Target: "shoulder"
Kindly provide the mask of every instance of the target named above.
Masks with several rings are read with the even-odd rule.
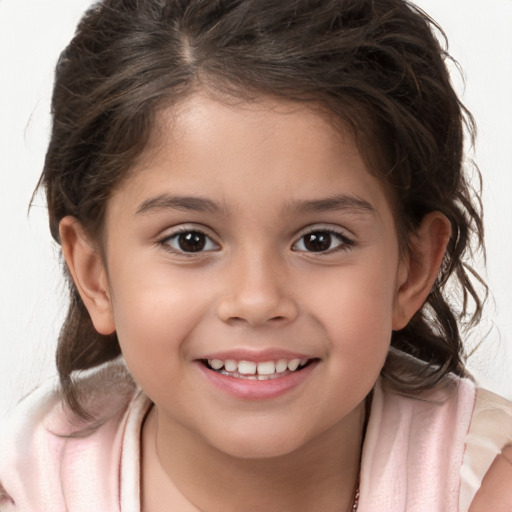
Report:
[[[465,449],[464,440],[469,428],[475,401],[475,387],[470,380],[449,376],[433,389],[410,395],[401,394],[382,381],[376,385],[364,444],[361,471],[361,504],[364,509],[373,512],[384,510],[405,510],[412,512],[431,510],[456,510],[460,483],[459,473]]]
[[[408,431],[408,435],[426,439],[425,441],[445,444],[446,437],[457,437],[462,443],[471,423],[477,392],[471,380],[449,375],[433,388],[406,395],[396,390],[384,381],[379,382],[374,390],[374,401],[371,412],[383,427],[380,431],[381,435],[386,434],[395,438],[397,428]],[[414,449],[406,439],[402,439],[409,449]]]
[[[375,388],[369,423],[363,451],[361,474],[361,503],[365,503],[365,510],[382,510],[382,503],[386,503],[386,510],[458,510],[462,512],[512,511],[512,403],[493,393],[475,386],[471,380],[451,376],[434,389],[412,396],[405,396],[380,383]]]
[[[483,478],[482,483],[473,500],[470,507],[469,512],[486,512],[490,510],[494,512],[510,512],[512,509],[512,445],[508,445],[496,456],[493,462]]]
[[[85,399],[85,405],[94,417],[94,421],[86,421],[73,414],[65,404],[60,387],[55,380],[42,387],[21,401],[9,419],[0,425],[0,500],[2,511],[49,510],[55,511],[66,510],[67,496],[75,493],[78,478],[91,481],[110,472],[105,465],[105,460],[113,459],[104,455],[119,446],[119,433],[125,413],[137,390],[123,364],[116,362],[87,373],[78,379],[79,390]]]
[[[467,510],[471,502],[470,511],[492,510],[498,512],[502,510],[512,511],[512,403],[505,399],[489,391],[482,389],[477,389],[474,411],[471,423],[466,440],[466,451],[461,472],[461,510]]]

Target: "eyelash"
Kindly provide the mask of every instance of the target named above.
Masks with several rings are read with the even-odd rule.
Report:
[[[355,241],[344,234],[346,233],[330,228],[313,228],[302,234],[298,240],[292,245],[292,250],[296,251],[305,252],[309,254],[328,255],[340,251],[346,251],[350,249],[355,245]],[[304,239],[309,235],[316,235],[320,234],[329,236],[329,244],[332,245],[334,237],[339,243],[334,247],[330,247],[325,250],[314,251],[305,249],[296,249],[297,246],[301,241],[304,246]]]
[[[314,228],[302,234],[298,240],[292,246],[292,251],[322,255],[329,254],[340,251],[345,251],[351,249],[356,243],[344,233],[331,228]],[[164,247],[167,251],[188,257],[200,255],[206,252],[214,252],[220,248],[218,244],[208,235],[200,229],[198,229],[184,227],[158,241],[158,244]],[[196,250],[185,250],[181,247],[177,247],[173,246],[173,242],[179,244],[179,237],[183,235],[196,235],[196,242],[200,242],[200,247]],[[329,244],[328,249],[312,250],[308,250],[304,242],[305,238],[314,234],[318,237],[316,241],[322,243],[322,237],[328,236],[323,240]],[[339,242],[335,247],[330,247],[333,243],[333,238]],[[202,240],[197,241],[197,235],[202,236]],[[302,243],[303,248],[297,248]]]
[[[187,257],[196,256],[206,252],[211,252],[219,249],[219,245],[208,235],[200,229],[188,228],[184,227],[161,239],[157,243],[165,248],[166,250],[175,254],[182,255]],[[179,237],[183,235],[191,235],[193,234],[203,237],[205,246],[202,247],[198,250],[187,251],[182,248],[177,247],[173,247],[172,243],[175,241],[179,245]],[[209,245],[209,244],[214,246],[214,248],[208,248],[205,252],[204,247]]]

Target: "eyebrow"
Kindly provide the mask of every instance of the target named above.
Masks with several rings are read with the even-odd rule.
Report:
[[[215,213],[223,211],[223,208],[216,202],[206,198],[191,196],[180,196],[164,194],[159,195],[148,199],[142,202],[137,209],[136,214],[138,215],[142,215],[154,212],[169,210],[196,211],[198,212]]]
[[[218,203],[210,199],[196,196],[182,196],[161,194],[141,202],[135,214],[142,215],[160,211],[173,210],[192,211],[210,213],[215,213],[224,212],[224,208]],[[376,210],[369,202],[356,196],[339,194],[325,198],[309,200],[304,200],[293,202],[285,206],[285,210],[308,213],[331,211],[347,211],[352,213],[375,214]]]
[[[336,194],[322,199],[298,201],[298,202],[292,204],[292,208],[299,212],[304,212],[309,213],[329,211],[348,211],[352,213],[376,214],[376,208],[370,203],[363,199],[353,195]]]

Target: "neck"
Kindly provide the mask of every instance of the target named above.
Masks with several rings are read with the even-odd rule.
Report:
[[[143,474],[142,491],[144,512],[156,512],[169,509],[171,505],[182,512],[233,512],[242,510],[249,512],[264,510],[268,512],[285,512],[311,510],[334,512],[350,510],[358,478],[365,412],[365,407],[362,403],[340,423],[291,453],[270,458],[240,458],[221,452],[179,425],[168,421],[153,408],[144,425],[143,434]]]

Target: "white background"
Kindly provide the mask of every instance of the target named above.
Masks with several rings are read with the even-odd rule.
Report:
[[[54,361],[55,342],[65,309],[66,297],[60,274],[58,249],[52,243],[47,227],[45,206],[42,198],[38,196],[29,215],[27,209],[42,166],[50,126],[49,107],[54,65],[60,51],[71,37],[76,23],[91,0],[0,0],[0,301],[0,416],[6,412],[20,397],[55,372]],[[483,173],[488,255],[487,276],[494,297],[489,302],[484,320],[478,332],[473,333],[472,342],[486,336],[485,341],[468,364],[483,385],[512,399],[512,226],[512,29],[512,0],[418,0],[418,4],[442,25],[449,38],[450,50],[464,70],[466,86],[454,72],[454,82],[467,105],[476,117],[479,134],[474,156]]]

